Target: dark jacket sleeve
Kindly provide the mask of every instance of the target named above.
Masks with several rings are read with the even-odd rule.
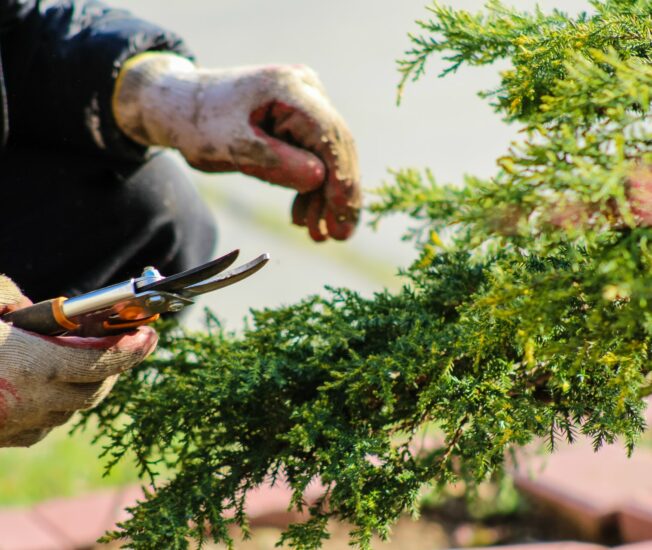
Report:
[[[35,0],[0,0],[0,30],[4,30],[10,27],[25,16],[33,7],[35,3]]]
[[[181,39],[173,33],[135,17],[126,11],[111,8],[95,0],[0,0],[0,39],[8,99],[9,121],[9,145],[54,147],[99,152],[121,158],[139,159],[146,150],[129,139],[118,128],[112,115],[111,98],[114,84],[123,61],[143,51],[171,51],[192,58]]]

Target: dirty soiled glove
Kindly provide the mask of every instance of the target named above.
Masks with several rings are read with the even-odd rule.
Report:
[[[119,373],[131,368],[144,359],[155,347],[157,340],[156,332],[149,328],[143,328],[129,334],[100,338],[58,337],[44,337],[29,333],[0,322],[0,447],[19,446],[29,446],[40,440],[54,427],[66,422],[76,410],[93,407],[106,396],[113,386]],[[7,277],[0,275],[0,315],[31,304]]]
[[[353,140],[345,123],[329,101],[319,80],[312,70],[303,66],[242,67],[230,69],[199,69],[189,60],[172,54],[151,52],[138,55],[125,63],[116,82],[113,98],[113,112],[120,129],[137,143],[177,148],[192,167],[209,172],[237,171],[295,189],[298,193],[293,206],[292,215],[294,224],[307,227],[313,240],[322,241],[330,237],[342,240],[351,236],[357,222],[361,200],[357,156]]]

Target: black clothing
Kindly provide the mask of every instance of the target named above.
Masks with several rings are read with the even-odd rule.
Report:
[[[0,47],[9,111],[9,145],[77,150],[135,160],[143,157],[145,149],[124,136],[117,127],[112,115],[111,98],[115,80],[123,61],[139,53],[151,50],[165,50],[191,57],[182,40],[173,33],[135,17],[126,11],[111,8],[94,0],[0,0]],[[0,129],[7,118],[7,113],[0,113]]]
[[[148,158],[146,148],[132,141],[119,130],[113,118],[111,100],[115,82],[123,61],[139,53],[152,50],[171,51],[190,57],[181,39],[171,32],[94,0],[0,0],[0,151],[0,197],[4,207],[0,219],[0,272],[9,275],[34,302],[60,295],[70,296],[138,275],[145,265],[154,265],[167,275],[209,260],[215,241],[214,221],[183,172],[165,154]]]
[[[71,296],[139,275],[145,266],[154,264],[165,276],[195,266],[209,259],[213,252],[216,232],[212,214],[201,200],[192,183],[170,154],[157,154],[144,164],[93,158],[78,154],[30,150],[15,150],[2,161],[3,203],[12,205],[0,215],[0,271],[12,278],[33,301],[64,295]]]

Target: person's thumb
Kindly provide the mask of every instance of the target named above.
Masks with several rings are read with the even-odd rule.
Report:
[[[56,337],[42,336],[13,328],[8,333],[5,341],[0,343],[7,353],[15,349],[18,356],[17,361],[29,360],[36,367],[42,365],[52,365],[54,380],[75,383],[85,383],[98,382],[132,368],[141,362],[154,350],[158,340],[157,333],[150,327],[141,327],[134,331],[116,336],[99,337]],[[29,350],[28,354],[21,353],[21,350]]]

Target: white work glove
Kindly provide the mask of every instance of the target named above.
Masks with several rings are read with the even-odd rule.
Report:
[[[39,441],[54,427],[66,422],[76,410],[91,408],[102,400],[112,388],[119,374],[137,365],[154,349],[157,341],[156,332],[147,326],[123,335],[98,338],[63,337],[46,337],[20,330],[0,321],[0,447],[29,446]],[[28,305],[31,303],[7,277],[0,275],[0,315]]]
[[[293,223],[307,227],[312,238],[319,242],[328,238],[345,239],[352,234],[358,219],[361,197],[356,149],[348,128],[328,99],[316,74],[305,66],[244,67],[229,69],[199,69],[189,60],[172,54],[151,52],[139,55],[127,61],[121,70],[113,95],[113,112],[118,125],[125,134],[138,143],[177,148],[192,167],[209,172],[237,171],[299,191],[293,206]]]

